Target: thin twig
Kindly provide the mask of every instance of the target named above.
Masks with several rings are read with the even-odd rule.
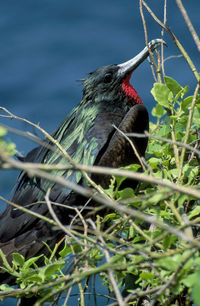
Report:
[[[175,286],[177,285],[176,278],[177,278],[179,273],[180,273],[184,266],[188,261],[197,251],[195,248],[194,250],[192,250],[186,258],[181,262],[176,270],[168,281],[157,291],[153,300],[151,303],[151,306],[154,306],[156,303],[159,296],[170,286]]]
[[[142,3],[146,8],[155,21],[169,33],[173,40],[176,45],[181,53],[184,57],[194,75],[197,81],[199,81],[200,79],[199,73],[198,73],[196,68],[191,59],[183,47],[180,42],[171,30],[158,18],[156,16],[144,0],[142,0]]]
[[[127,135],[113,124],[113,127],[121,134],[122,134],[129,143],[130,144],[132,149],[133,149],[133,151],[140,163],[143,169],[144,172],[146,169],[141,157],[138,152],[133,142]]]
[[[144,134],[132,133],[126,133],[127,136],[138,137],[147,137],[156,139],[163,142],[169,143],[173,145],[176,144],[178,146],[183,147],[191,151],[197,155],[199,158],[200,156],[200,150],[197,149],[186,143],[181,143],[183,142],[176,141],[166,138],[154,135],[146,131],[145,132]]]
[[[182,14],[185,21],[192,36],[197,47],[199,52],[200,52],[200,40],[197,34],[197,33],[194,28],[187,13],[187,12],[184,7],[181,0],[176,0],[176,2]]]
[[[53,136],[48,133],[42,128],[39,125],[32,122],[26,119],[15,115],[8,110],[4,107],[0,107],[0,110],[2,110],[9,115],[9,118],[14,119],[25,122],[26,123],[34,127],[40,131],[46,138],[58,148],[61,153],[69,162],[69,163],[75,167],[76,167],[76,163],[62,146]],[[82,173],[83,177],[85,177],[88,182],[97,190],[101,193],[106,195],[103,190],[103,189],[98,186],[88,175],[83,169]]]
[[[68,230],[68,228],[61,223],[54,211],[51,205],[51,203],[49,199],[50,191],[50,189],[48,189],[46,194],[45,196],[45,200],[47,204],[49,211],[52,217],[55,221],[55,224],[58,225],[59,228],[66,234],[70,237],[72,237],[77,243],[81,243],[80,242],[75,235],[73,235],[72,231]],[[75,211],[78,213],[78,210]]]
[[[139,4],[141,18],[142,18],[143,25],[145,38],[145,43],[148,49],[153,65],[151,65],[152,73],[153,76],[156,83],[158,81],[155,73],[153,68],[155,67],[157,71],[157,67],[156,62],[155,62],[153,53],[149,47],[148,42],[148,37],[146,23],[143,11],[143,0],[140,0],[140,6]]]
[[[51,219],[38,213],[37,213],[22,206],[12,202],[6,199],[2,196],[0,194],[0,199],[6,203],[24,212],[25,213],[27,213],[35,217],[40,219],[53,225],[57,225],[55,221]]]
[[[164,61],[164,46],[165,45],[161,44],[161,67],[163,76],[165,76]],[[164,25],[166,25],[167,19],[167,0],[164,0],[164,12],[163,21]],[[164,28],[162,28],[161,33],[161,37],[164,42]]]
[[[185,136],[184,141],[184,145],[186,145],[188,141],[190,133],[190,129],[191,127],[192,121],[194,110],[195,105],[197,100],[197,96],[199,91],[200,86],[199,82],[198,82],[196,87],[194,93],[192,101],[189,112],[187,124]],[[181,153],[180,160],[180,164],[178,177],[179,179],[181,178],[183,165],[186,149],[186,147],[184,146]]]
[[[67,180],[62,177],[49,174],[43,171],[32,169],[28,171],[35,176],[44,178],[55,183],[55,182],[73,190],[78,193],[87,197],[91,197],[92,198],[99,203],[103,204],[107,207],[143,220],[144,221],[157,226],[169,232],[178,236],[182,239],[192,243],[200,248],[200,244],[181,232],[172,227],[167,225],[160,221],[154,216],[150,216],[139,211],[135,209],[126,207],[118,202],[114,201],[99,194],[95,194],[92,190],[86,189],[83,187]],[[162,186],[164,186],[179,192],[187,194],[200,199],[200,191],[193,188],[190,188],[179,185],[163,180],[155,178],[150,177],[146,175],[139,173],[130,173],[130,171],[121,171],[114,169],[110,169],[109,174],[118,175],[119,172],[121,176],[123,172],[124,176],[142,181],[152,182]],[[9,162],[16,168],[20,168],[26,171],[25,164],[15,160],[9,157]],[[103,174],[108,173],[108,168],[101,168],[99,173]],[[91,166],[90,172],[98,173],[97,166],[95,170]],[[0,148],[0,154],[1,150]],[[1,153],[0,155],[2,157]]]
[[[102,196],[98,194],[95,194],[93,190],[85,188],[79,185],[73,183],[60,176],[56,175],[52,175],[44,171],[35,168],[33,163],[32,168],[27,168],[26,164],[9,157],[5,152],[4,153],[0,147],[0,156],[3,161],[10,164],[14,169],[20,169],[25,171],[31,176],[35,176],[47,179],[48,180],[60,184],[81,194],[87,197],[91,197],[98,202],[103,203],[107,203],[106,205],[110,206],[115,202],[108,198],[107,199]],[[106,167],[90,166],[84,166],[85,171],[92,173],[104,175],[106,174],[111,175],[123,176],[134,180],[147,182],[159,185],[181,193],[189,195],[198,199],[200,199],[200,191],[197,189],[176,184],[171,182],[167,180],[157,178],[140,173],[136,172],[132,172],[125,170],[120,170]],[[80,171],[83,166],[79,166]]]
[[[113,273],[113,269],[111,268],[109,269],[108,270],[108,275],[114,291],[118,302],[119,306],[125,306],[125,304],[119,289],[117,284]],[[107,263],[109,263],[111,262],[111,258],[109,252],[108,252],[106,244],[101,234],[97,229],[96,226],[92,220],[89,220],[90,223],[95,231],[96,234],[98,238],[101,242],[103,246],[102,248],[102,252],[104,253]]]

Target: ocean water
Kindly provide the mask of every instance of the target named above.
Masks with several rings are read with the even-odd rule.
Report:
[[[99,1],[89,0],[82,1],[46,0],[8,0],[1,1],[0,8],[0,106],[5,107],[16,115],[23,117],[38,124],[49,132],[53,132],[59,124],[75,105],[80,102],[82,94],[82,88],[78,80],[85,77],[91,71],[102,65],[122,62],[136,55],[144,46],[144,33],[139,8],[139,1],[133,0],[103,0]],[[191,57],[198,69],[200,64],[200,57],[182,17],[174,1],[168,1],[167,18],[167,25],[172,29]],[[132,83],[150,112],[155,103],[150,93],[154,81],[148,61],[145,61],[134,73],[132,77]],[[165,66],[166,74],[176,79],[182,86],[189,85],[191,94],[195,86],[195,79],[184,60],[180,58],[175,58],[167,61]],[[0,170],[0,195],[9,198],[17,177],[17,171],[4,171]],[[200,1],[183,2],[196,29],[200,35],[199,22]],[[17,150],[24,155],[36,145],[32,142],[9,132],[8,136],[17,146]],[[161,28],[144,9],[148,31],[149,40],[160,37]],[[24,131],[28,131],[38,134],[36,130],[21,121],[0,118],[0,122]],[[165,33],[165,40],[168,46],[165,50],[165,57],[179,54],[170,36]],[[163,1],[159,0],[147,1],[159,18],[163,19]],[[5,207],[4,203],[0,202],[1,212]]]

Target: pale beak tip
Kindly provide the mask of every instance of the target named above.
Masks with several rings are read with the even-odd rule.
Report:
[[[162,39],[153,39],[155,40],[151,40],[148,44],[148,47],[153,51],[161,45],[163,44],[163,45],[167,46],[167,43]]]

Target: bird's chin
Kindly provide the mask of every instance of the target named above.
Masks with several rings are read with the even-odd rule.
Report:
[[[123,81],[122,84],[122,89],[125,94],[132,103],[133,105],[136,104],[143,104],[143,103],[137,92],[134,87],[130,84],[130,80],[132,73],[129,73]]]

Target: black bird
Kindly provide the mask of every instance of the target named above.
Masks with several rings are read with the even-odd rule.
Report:
[[[139,162],[127,140],[114,128],[113,124],[124,132],[131,132],[142,133],[148,129],[149,124],[148,113],[136,91],[129,82],[132,72],[149,56],[149,51],[147,47],[132,59],[124,63],[116,65],[103,66],[91,73],[83,82],[84,88],[82,101],[66,118],[53,135],[75,162],[82,164],[115,167],[120,167]],[[0,217],[0,247],[10,262],[12,252],[18,252],[27,258],[43,253],[45,249],[44,242],[52,246],[63,236],[63,232],[53,230],[49,224],[31,215],[9,206]],[[47,190],[51,187],[50,200],[54,202],[75,206],[83,205],[88,200],[70,190],[48,180],[35,177],[30,177],[23,171],[19,176],[17,186],[12,201],[23,206],[28,206],[33,211],[45,216],[49,216],[47,205],[41,203],[44,199]],[[40,146],[31,151],[25,158],[25,162],[69,165],[69,162],[52,143],[47,142],[53,149],[46,146]],[[57,174],[77,184],[85,184],[81,172],[64,171],[52,171],[53,174]],[[54,206],[54,211],[62,223],[69,224],[72,212],[60,206]],[[144,156],[147,145],[147,138],[132,138],[140,156]],[[93,180],[104,187],[108,186],[109,180],[106,176],[93,176]],[[148,44],[152,52],[161,45],[162,39],[154,39]],[[1,282],[10,282],[6,274],[1,269],[0,278]]]

